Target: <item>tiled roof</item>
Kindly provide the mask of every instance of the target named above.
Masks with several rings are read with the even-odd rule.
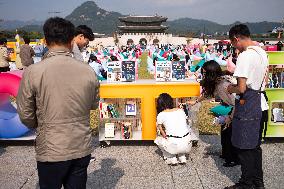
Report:
[[[157,16],[133,16],[119,17],[119,20],[122,22],[145,22],[143,23],[152,22],[166,22],[168,18],[166,17],[155,15]]]

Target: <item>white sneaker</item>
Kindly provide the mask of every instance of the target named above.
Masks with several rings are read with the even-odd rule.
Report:
[[[178,163],[178,161],[176,157],[172,157],[174,158],[167,158],[165,161],[166,164],[171,165],[177,165]]]
[[[91,162],[96,161],[96,158],[93,156],[91,156],[90,163],[93,163]]]
[[[186,156],[183,155],[183,156],[178,157],[180,165],[181,164],[186,164],[187,162]]]

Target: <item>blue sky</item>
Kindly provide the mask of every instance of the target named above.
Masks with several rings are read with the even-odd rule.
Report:
[[[280,22],[284,17],[284,0],[94,0],[100,7],[109,11],[115,11],[124,14],[149,15],[159,14],[160,15],[166,16],[171,20],[182,17],[186,17],[211,20],[223,24],[228,24],[236,21],[240,21],[244,22],[248,21],[252,22],[259,21],[276,21]],[[79,5],[87,0],[0,0],[0,19],[9,20],[44,20],[49,17],[55,15],[64,17],[72,12]],[[61,12],[60,14],[50,13],[48,12],[57,12]]]

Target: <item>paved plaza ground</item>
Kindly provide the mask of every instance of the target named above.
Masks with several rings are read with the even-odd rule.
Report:
[[[161,157],[161,153],[156,146],[151,143],[147,142],[116,143],[107,148],[100,148],[97,136],[94,141],[95,149],[92,155],[97,158],[89,165],[87,188],[148,188],[168,188],[172,189],[176,188],[199,189],[221,189],[236,182],[240,175],[240,167],[226,168],[222,166],[223,160],[219,159],[220,149],[220,136],[210,136],[202,135],[198,148],[193,148],[189,156],[189,160],[186,165],[170,166],[166,165]],[[23,143],[19,142],[15,143],[6,143],[0,142],[0,188],[7,189],[15,189],[19,188],[28,189],[33,189],[38,188],[38,181],[35,158],[34,148],[32,143]],[[262,145],[263,149],[263,158],[265,182],[267,189],[280,189],[284,188],[284,143],[281,141],[269,141]]]

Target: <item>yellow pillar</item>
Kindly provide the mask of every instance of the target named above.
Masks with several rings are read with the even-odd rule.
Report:
[[[150,95],[146,95],[142,100],[141,104],[142,120],[142,139],[145,140],[153,140],[156,136],[156,112],[155,97],[154,97]]]
[[[142,140],[154,140],[156,137],[156,98],[162,93],[166,93],[170,94],[173,98],[192,97],[198,97],[200,94],[200,87],[199,83],[190,81],[180,82],[167,82],[169,83],[161,82],[156,82],[153,80],[141,80],[131,83],[107,83],[105,82],[101,83],[100,94],[100,98],[141,98],[141,108],[142,130]]]

